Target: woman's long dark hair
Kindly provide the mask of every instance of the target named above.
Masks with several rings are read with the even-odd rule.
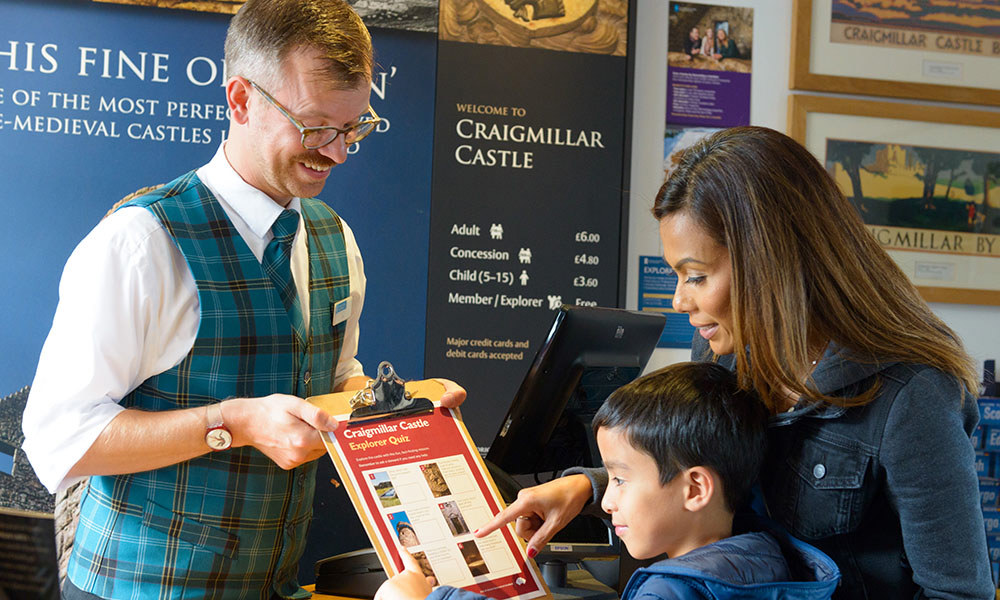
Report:
[[[826,397],[806,385],[815,355],[828,340],[851,351],[855,359],[926,364],[957,377],[971,392],[977,390],[977,370],[956,335],[929,308],[903,272],[866,229],[857,212],[819,162],[803,146],[777,131],[758,127],[740,127],[719,131],[684,152],[679,164],[656,196],[653,213],[658,220],[675,213],[686,213],[728,251],[732,267],[731,300],[737,373],[741,386],[755,388],[772,412],[782,405],[789,390],[799,396],[841,405],[860,405],[872,400],[875,388],[855,398]]]

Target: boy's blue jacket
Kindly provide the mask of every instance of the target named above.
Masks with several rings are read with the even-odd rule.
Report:
[[[802,542],[788,537],[782,537],[782,543],[766,532],[755,532],[733,536],[697,549],[675,559],[667,559],[635,571],[622,594],[622,600],[725,600],[729,599],[818,600],[831,598],[840,578],[838,568],[825,554]]]
[[[631,577],[622,595],[622,600],[757,600],[823,600],[831,597],[840,579],[838,567],[825,554],[802,542],[785,535],[757,531],[733,536],[697,549],[675,559],[667,559],[638,570]],[[485,600],[485,596],[443,585],[432,592],[426,600]]]

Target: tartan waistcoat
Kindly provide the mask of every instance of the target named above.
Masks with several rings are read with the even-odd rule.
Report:
[[[67,574],[83,590],[107,598],[268,598],[274,592],[286,597],[305,597],[297,582],[298,565],[311,518],[316,462],[285,471],[256,449],[249,446],[214,452],[163,469],[126,475],[92,477],[81,502],[79,524]],[[310,323],[308,341],[299,338],[272,282],[208,188],[191,172],[128,204],[146,207],[160,220],[184,256],[196,282],[200,307],[200,324],[192,350],[178,365],[145,381],[121,401],[122,406],[158,411],[202,406],[232,397],[262,397],[275,393],[307,396],[332,392],[346,321],[332,327],[334,304],[349,295],[348,266],[340,217],[318,199],[301,201],[309,252]]]

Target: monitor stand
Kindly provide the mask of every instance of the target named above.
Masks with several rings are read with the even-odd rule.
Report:
[[[541,573],[555,600],[576,600],[580,599],[595,600],[616,600],[618,595],[616,590],[601,583],[585,568],[579,563],[568,564],[564,560],[553,558],[538,563]]]

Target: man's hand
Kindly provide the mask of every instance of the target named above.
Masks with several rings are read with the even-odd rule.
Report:
[[[455,382],[447,379],[437,378],[433,380],[440,383],[445,387],[445,391],[440,400],[442,406],[449,408],[457,408],[466,400],[466,390]]]
[[[374,596],[374,600],[423,600],[432,592],[432,588],[436,583],[434,578],[425,576],[417,561],[404,549],[400,554],[404,565],[404,570],[391,578],[381,585]]]
[[[128,409],[119,412],[86,453],[73,467],[67,476],[111,475],[149,471],[192,459],[211,451],[204,440],[208,418],[206,406],[179,410],[155,411]],[[233,435],[233,447],[254,446],[283,469],[290,469],[318,458],[326,452],[319,433],[337,429],[337,422],[322,410],[298,397],[280,394],[275,394],[261,398],[239,398],[223,401],[218,405],[224,423]]]
[[[515,520],[515,531],[519,537],[528,541],[527,555],[533,559],[542,547],[571,520],[580,513],[593,493],[590,481],[585,475],[572,475],[556,479],[541,485],[520,490],[516,501],[509,505],[486,524],[475,531],[473,536],[480,538]]]
[[[233,434],[233,447],[253,446],[270,458],[280,467],[287,470],[319,458],[326,452],[320,433],[334,431],[338,425],[337,421],[320,408],[298,397],[280,394],[274,394],[263,398],[238,398],[225,401],[221,406],[224,421]]]

